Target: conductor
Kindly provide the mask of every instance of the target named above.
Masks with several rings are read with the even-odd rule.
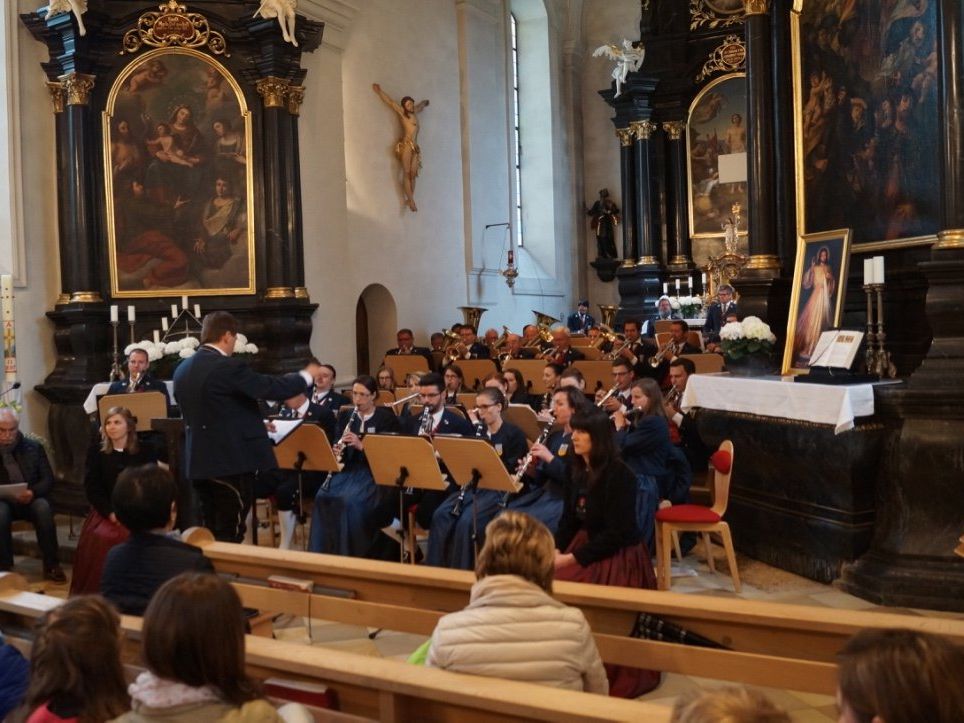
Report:
[[[238,542],[243,540],[245,528],[244,521],[252,502],[253,483],[256,471],[276,468],[275,459],[258,404],[257,399],[281,401],[305,392],[317,370],[315,363],[295,374],[273,376],[256,373],[243,360],[232,358],[238,330],[238,320],[228,312],[216,311],[206,315],[202,322],[201,345],[196,354],[182,362],[174,372],[174,391],[185,421],[185,476],[192,480],[200,502],[203,522],[219,541]]]

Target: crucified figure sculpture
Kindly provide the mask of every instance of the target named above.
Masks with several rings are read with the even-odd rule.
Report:
[[[411,96],[404,96],[398,104],[381,89],[380,85],[376,83],[372,87],[376,94],[398,115],[402,128],[402,135],[395,145],[395,153],[401,166],[403,195],[406,204],[411,211],[418,212],[414,199],[414,192],[415,182],[421,167],[421,153],[417,141],[419,126],[417,114],[430,104],[428,99],[416,103]]]

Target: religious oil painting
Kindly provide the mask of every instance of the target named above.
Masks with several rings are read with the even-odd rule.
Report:
[[[746,154],[747,150],[746,111],[747,95],[745,74],[733,73],[718,78],[706,85],[692,102],[689,113],[687,140],[688,146],[690,229],[692,238],[723,237],[728,224],[733,224],[733,204],[740,204],[743,224],[748,206],[748,199]],[[745,224],[739,231],[745,233]]]
[[[113,84],[104,114],[105,154],[109,255],[113,297],[177,296],[189,290],[191,295],[251,294],[255,291],[254,237],[252,212],[251,119],[241,88],[227,70],[209,56],[187,49],[161,49],[144,54],[125,68]]]
[[[848,228],[799,237],[793,281],[786,347],[783,364],[783,373],[807,373],[815,347],[822,332],[840,326],[843,311],[852,231]]]
[[[892,241],[910,244],[932,238],[938,229],[939,184],[934,181],[939,176],[938,47],[936,32],[936,5],[935,0],[882,0],[878,2],[841,2],[837,0],[802,0],[802,13],[793,15],[798,227],[801,234],[842,227],[852,227],[855,244]]]

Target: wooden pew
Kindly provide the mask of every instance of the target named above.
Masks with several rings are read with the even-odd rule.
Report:
[[[649,721],[663,723],[669,720],[669,709],[664,706],[605,697],[512,681],[465,675],[331,649],[247,636],[246,641],[246,666],[249,674],[259,679],[273,677],[322,683],[336,691],[341,712],[383,721],[512,721],[534,720],[549,721]],[[8,637],[22,649],[29,647],[29,630],[43,613],[61,603],[60,599],[28,592],[22,576],[0,573],[0,626]],[[123,655],[125,663],[139,664],[140,618],[124,616],[121,623],[127,639]],[[346,716],[325,716],[330,720],[343,720]]]
[[[594,632],[603,661],[703,677],[832,695],[836,687],[836,653],[847,639],[864,627],[905,627],[944,635],[964,646],[964,621],[771,603],[703,597],[665,592],[559,582],[553,586],[557,599],[582,609]],[[237,575],[236,588],[247,606],[356,625],[429,635],[441,615],[465,607],[474,578],[471,572],[399,564],[292,551],[284,551],[214,542],[199,543],[220,573]],[[640,611],[651,614],[724,645],[728,650],[709,649],[627,637]],[[311,580],[318,586],[315,593],[268,589],[264,583],[271,574]]]

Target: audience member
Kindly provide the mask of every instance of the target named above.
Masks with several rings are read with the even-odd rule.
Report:
[[[17,648],[6,643],[0,633],[0,720],[6,720],[6,716],[22,703],[28,686],[30,665]]]
[[[791,719],[787,713],[777,707],[761,692],[737,686],[728,686],[720,688],[705,690],[695,696],[686,696],[679,699],[673,709],[671,723],[790,723]]]
[[[121,636],[117,612],[99,596],[78,596],[49,611],[42,620],[31,651],[30,680],[23,708],[27,723],[54,723],[58,721],[104,721],[120,715],[130,709],[121,657]]]
[[[152,465],[125,469],[119,476],[111,498],[115,516],[130,532],[130,539],[111,549],[108,554],[101,581],[102,592],[123,614],[142,615],[155,592],[166,581],[185,571],[200,571],[213,572],[213,566],[198,548],[184,543],[172,535],[176,516],[176,485],[169,472]]]
[[[469,604],[464,610],[446,615],[438,621],[427,657],[427,665],[458,672],[496,677],[604,694],[609,691],[606,676],[589,627],[581,611],[567,606],[552,597],[554,545],[552,535],[542,523],[523,513],[506,511],[486,526],[486,540],[476,563],[477,582],[473,585]]]

